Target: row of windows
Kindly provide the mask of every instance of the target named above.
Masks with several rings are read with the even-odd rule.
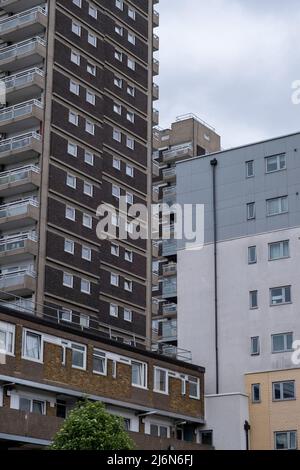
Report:
[[[111,303],[110,306],[110,316],[111,316],[115,318],[119,318],[119,306]],[[124,308],[123,316],[124,320],[128,322],[132,322],[133,320],[133,314],[131,310],[127,308]]]
[[[135,71],[136,67],[136,61],[132,58],[128,56],[127,57],[127,66],[130,70]],[[120,62],[123,63],[123,59],[124,55],[122,51],[118,49],[115,49],[114,54],[114,58]]]
[[[269,261],[272,261],[282,259],[289,258],[290,254],[290,251],[289,240],[285,240],[283,241],[269,243],[268,248],[268,257]],[[248,249],[248,264],[256,264],[257,262],[257,247],[255,246],[250,246]]]
[[[22,344],[22,358],[30,361],[42,363],[44,358],[44,345],[45,341],[42,334],[28,329],[23,329]],[[66,365],[67,355],[65,350],[70,349],[72,353],[71,358],[71,362],[72,368],[87,370],[87,346],[70,341],[60,340],[60,344],[62,348],[61,361],[62,365]],[[123,363],[127,364],[131,366],[131,384],[136,387],[148,389],[148,364],[123,357],[118,359]],[[14,355],[15,347],[15,326],[4,322],[0,322],[0,352],[4,354]],[[154,367],[154,391],[158,393],[169,394],[169,381],[171,377],[177,377],[177,373],[158,367]],[[187,393],[187,383],[189,386],[189,395],[191,398],[200,399],[200,382],[199,378],[188,376],[183,374],[179,376],[182,384],[181,391],[182,396]],[[106,376],[108,373],[107,362],[108,364],[108,356],[106,352],[95,348],[93,350],[93,373]],[[115,379],[117,374],[116,365],[116,360],[111,359],[113,363],[112,371],[112,375]]]
[[[80,92],[80,84],[72,79],[70,79],[70,82],[69,86],[70,92],[78,96],[79,96]],[[86,89],[86,102],[95,106],[96,102],[96,94],[90,90],[88,89]]]
[[[126,135],[126,147],[132,150],[134,150],[135,146],[135,142],[134,138],[130,137],[131,136]],[[113,130],[113,139],[118,142],[121,143],[122,139],[122,133],[119,129],[115,128]]]
[[[76,189],[77,185],[77,177],[69,173],[67,173],[66,178],[66,185],[71,188],[74,189]],[[90,183],[86,181],[84,181],[83,184],[83,194],[87,195],[88,196],[93,197],[93,185]]]
[[[98,11],[96,7],[90,3],[88,3],[88,11],[89,15],[95,19],[97,19],[98,15]],[[80,8],[82,7],[82,0],[72,0],[74,5],[75,5]]]
[[[128,6],[128,17],[133,20],[137,19],[136,18],[136,13],[135,9],[130,6]],[[115,0],[115,6],[122,11],[124,10],[124,0]]]
[[[281,197],[273,198],[266,201],[266,213],[268,217],[269,217],[285,213],[289,212],[288,211],[288,196],[283,196]],[[256,217],[256,204],[255,202],[251,202],[247,204],[247,220],[254,220]]]
[[[295,381],[284,381],[280,382],[272,382],[272,401],[287,401],[296,399]],[[261,398],[261,384],[257,383],[258,384],[252,384],[252,403],[261,403],[262,399]]]
[[[65,218],[72,221],[76,221],[76,209],[70,206],[66,206],[65,211]],[[82,216],[82,225],[87,228],[92,229],[93,219],[89,214],[83,213]]]
[[[280,155],[270,156],[265,158],[266,173],[271,173],[283,170],[287,169],[286,168],[286,154],[278,154]],[[247,178],[251,178],[255,176],[255,167],[254,160],[251,160],[246,162],[246,176]]]
[[[95,135],[95,123],[88,119],[85,119],[85,130],[88,134],[93,135]],[[70,110],[69,113],[69,119],[68,117],[69,123],[70,123],[76,126],[80,125],[79,124],[79,114],[75,112]]]
[[[277,353],[292,352],[293,350],[293,333],[282,333],[280,334],[276,334],[271,336],[271,349],[273,354]],[[251,355],[256,356],[260,355],[261,351],[260,344],[260,337],[251,337]]]
[[[67,150],[68,154],[73,156],[76,157],[77,157],[78,153],[78,148],[77,144],[74,143],[70,141],[69,140]],[[84,160],[88,165],[93,166],[94,164],[94,155],[92,152],[85,150],[84,155]]]
[[[111,273],[110,280],[110,284],[115,287],[119,287],[120,283],[120,276],[114,273]],[[126,278],[124,278],[124,290],[128,292],[132,292],[133,290],[133,281],[130,280]]]
[[[63,274],[63,286],[69,288],[73,289],[74,283],[74,277],[72,274],[65,272]],[[81,293],[88,294],[92,293],[91,292],[91,282],[85,279],[80,279],[80,289]]]
[[[120,247],[118,244],[112,243],[111,244],[111,254],[114,256],[119,257],[120,255]],[[125,261],[127,261],[131,263],[133,262],[133,251],[126,249],[125,248],[124,257]]]
[[[122,115],[122,106],[120,103],[114,102],[113,106],[113,110],[116,114],[121,115]],[[126,118],[129,122],[134,123],[135,121],[135,114],[132,112],[128,110],[126,112]]]
[[[117,76],[114,76],[114,85],[119,88],[122,89],[123,87],[123,79]],[[135,97],[135,87],[127,83],[127,89],[126,87],[127,93],[127,94],[131,96],[131,97]]]
[[[127,31],[127,39],[130,44],[135,45],[136,43],[136,36],[132,33],[129,31]],[[123,37],[124,35],[124,29],[121,25],[117,24],[116,23],[114,30],[115,28],[115,33]]]
[[[69,239],[65,239],[64,242],[64,251],[69,254],[74,255],[75,249],[75,242]],[[87,261],[91,261],[92,257],[92,249],[86,246],[82,246],[81,249],[81,253],[82,259],[86,260]]]
[[[121,197],[121,188],[118,186],[114,184],[112,186],[112,195],[118,199]],[[134,201],[133,194],[127,191],[126,192],[126,203],[132,205]]]
[[[284,287],[279,287],[271,288],[270,291],[270,306],[273,306],[285,304],[289,304],[292,302],[291,297],[291,286],[282,286]],[[250,291],[249,295],[250,299],[250,309],[257,309],[259,305],[258,302],[258,292],[259,291],[255,290],[254,291]]]
[[[126,175],[132,178],[134,177],[134,167],[131,165],[127,163],[126,164]],[[119,172],[121,169],[121,161],[119,158],[115,157],[113,157],[113,162],[112,164],[114,169],[117,169]]]

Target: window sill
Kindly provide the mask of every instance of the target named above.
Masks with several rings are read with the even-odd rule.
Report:
[[[137,388],[143,390],[148,390],[148,387],[146,387],[134,384],[130,384],[133,386],[131,387]]]
[[[276,304],[272,304],[268,305],[271,307],[276,307],[288,305],[292,305],[294,303],[292,302],[284,302]]]
[[[167,392],[154,389],[153,388],[153,392],[156,393],[164,395],[167,395],[165,396],[169,395],[169,394],[168,390]]]

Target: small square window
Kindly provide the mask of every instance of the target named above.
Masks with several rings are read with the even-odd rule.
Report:
[[[117,198],[120,198],[120,187],[115,185],[112,185],[112,195]]]
[[[75,209],[69,206],[66,206],[65,215],[66,218],[70,220],[75,221],[76,216],[76,212]]]
[[[114,85],[121,89],[123,85],[123,80],[120,78],[115,76],[114,79]]]
[[[129,68],[134,71],[135,71],[136,65],[135,61],[133,59],[129,58],[127,60],[127,64],[128,68]]]
[[[119,36],[123,36],[123,31],[124,33],[123,27],[119,25],[115,25],[115,30],[116,34],[121,35]]]
[[[80,61],[81,59],[80,54],[74,51],[71,51],[71,62],[79,66],[80,65]]]
[[[126,192],[126,200],[127,204],[132,205],[133,205],[134,199],[133,194],[129,192]]]
[[[134,168],[130,165],[127,164],[126,167],[126,175],[132,177],[134,177]]]
[[[98,13],[97,8],[96,8],[90,4],[89,5],[89,15],[95,19],[97,19]]]
[[[117,50],[115,50],[114,54],[114,58],[119,61],[122,62],[123,58],[123,56],[122,52],[121,52]]]
[[[70,92],[77,95],[78,96],[80,92],[80,88],[79,84],[75,82],[72,80],[70,80]]]
[[[135,97],[135,87],[130,85],[127,85],[127,92],[130,96]]]
[[[88,120],[86,120],[86,123],[85,128],[86,132],[92,135],[96,134],[95,133],[95,124]]]
[[[89,316],[84,314],[80,314],[80,326],[84,328],[89,328],[90,324],[90,318]]]
[[[90,294],[91,292],[91,285],[90,281],[82,279],[81,280],[81,292],[83,293]]]
[[[129,250],[125,250],[125,260],[132,263],[133,261],[133,252]]]
[[[73,156],[76,157],[77,157],[77,152],[78,150],[77,145],[71,142],[68,142],[68,154]]]
[[[88,35],[88,43],[95,47],[97,47],[97,37],[93,34],[89,32]]]
[[[91,261],[92,257],[92,252],[91,248],[84,246],[82,246],[82,259],[89,261]]]
[[[88,228],[92,229],[92,225],[93,221],[92,216],[91,216],[87,214],[83,214],[83,226],[87,227]]]
[[[76,189],[76,185],[77,181],[76,177],[70,174],[67,174],[66,182],[67,186],[72,187],[70,188]]]
[[[136,44],[136,39],[135,35],[129,32],[128,33],[128,42],[134,45]]]
[[[124,4],[123,0],[115,0],[115,4],[117,8],[123,11],[124,5]]]
[[[83,191],[85,195],[87,195],[91,197],[93,196],[93,185],[87,182],[84,182],[84,187]]]
[[[94,156],[91,152],[87,151],[85,151],[84,159],[85,163],[86,163],[92,166],[94,165]]]
[[[134,150],[135,147],[135,143],[134,139],[128,136],[126,138],[126,145],[129,149]]]
[[[78,126],[79,117],[78,114],[72,111],[69,111],[69,122],[74,125],[77,126]]]
[[[119,142],[121,142],[121,131],[117,130],[118,129],[113,129],[113,139]]]
[[[113,111],[118,114],[121,115],[122,113],[122,108],[120,104],[116,103],[114,103],[113,107]]]
[[[119,276],[113,273],[111,273],[111,277],[110,281],[111,285],[118,287],[119,285]]]
[[[118,258],[119,254],[119,245],[112,243],[111,244],[111,253],[113,256],[117,256]]]
[[[124,310],[124,320],[128,322],[132,322],[132,311],[126,308]]]
[[[124,282],[124,289],[129,292],[132,292],[133,288],[133,282],[131,280],[125,279]]]
[[[110,304],[110,316],[114,317],[118,317],[118,306],[115,304]]]
[[[72,310],[63,308],[61,311],[61,320],[67,322],[72,322],[72,312],[73,314]]]
[[[95,93],[92,92],[88,90],[86,92],[86,101],[91,104],[94,105],[96,104],[96,97]]]
[[[87,72],[94,76],[96,76],[96,66],[88,62],[87,65]]]
[[[63,273],[63,284],[64,286],[69,288],[73,288],[73,275],[67,273]]]
[[[72,22],[72,32],[78,36],[81,36],[81,27],[78,23],[74,22]]]
[[[73,255],[74,253],[74,249],[75,245],[74,242],[68,239],[65,239],[64,244],[64,250],[65,252]]]
[[[115,157],[113,157],[113,168],[118,169],[116,170],[120,170],[121,168],[121,163],[120,159],[119,159]]]

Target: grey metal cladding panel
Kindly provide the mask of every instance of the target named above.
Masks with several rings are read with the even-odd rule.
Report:
[[[217,172],[217,206],[218,228],[218,240],[223,240],[291,227],[300,226],[300,134],[298,134],[220,153],[215,155],[218,161]],[[201,203],[205,205],[205,243],[213,242],[212,184],[212,171],[210,163],[213,156],[188,161],[177,165],[177,202],[182,203]],[[266,200],[285,195],[289,198],[289,213],[271,217],[266,216]],[[266,174],[265,157],[286,152],[287,160],[287,169],[270,174]],[[251,202],[256,202],[256,219],[252,221],[246,221],[246,205]],[[246,178],[246,167],[245,163],[250,160],[254,160],[255,174],[254,178]]]

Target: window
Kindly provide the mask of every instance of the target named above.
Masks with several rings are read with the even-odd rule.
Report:
[[[74,22],[72,22],[72,32],[78,36],[81,36],[81,27],[78,23]]]
[[[96,101],[96,97],[94,93],[88,90],[86,92],[86,101],[91,104],[94,105],[95,105]]]
[[[85,181],[84,183],[84,187],[83,191],[85,195],[87,195],[91,197],[93,196],[93,185]]]
[[[87,151],[85,151],[84,159],[85,163],[86,163],[92,166],[94,165],[94,156],[91,152]]]
[[[25,329],[23,339],[24,337],[23,344],[23,357],[26,359],[35,361],[40,362],[42,362],[43,358],[41,357],[43,356],[42,351],[42,336],[43,335],[26,330]]]
[[[124,427],[125,431],[130,431],[131,429],[131,420],[128,418],[123,418],[124,422]]]
[[[275,449],[278,450],[293,450],[297,449],[297,432],[295,431],[289,431],[285,432],[275,432]]]
[[[97,37],[93,34],[89,32],[88,35],[88,43],[95,47],[97,47]]]
[[[159,393],[168,394],[169,383],[168,382],[168,373],[166,370],[154,367],[154,391]]]
[[[80,326],[84,328],[89,328],[90,322],[90,318],[89,316],[84,314],[80,314]]]
[[[271,243],[269,245],[269,259],[270,261],[282,259],[287,258],[290,256],[289,249],[289,242],[288,240],[286,241],[277,242]]]
[[[72,356],[72,367],[78,369],[86,369],[86,348],[87,347],[73,343],[71,344]]]
[[[115,30],[116,34],[121,35],[119,36],[123,36],[123,27],[119,25],[115,25]]]
[[[41,415],[45,415],[46,413],[46,409],[45,402],[43,401],[32,399],[25,397],[20,397],[19,400],[19,410],[24,411],[28,413],[33,413]]]
[[[120,187],[116,185],[112,185],[112,195],[117,198],[120,198]]]
[[[68,154],[73,155],[71,156],[77,157],[77,145],[70,142],[68,142]]]
[[[92,121],[86,120],[86,123],[85,128],[86,132],[92,135],[96,134],[95,133],[95,127],[94,123],[90,122]]]
[[[206,445],[213,446],[213,431],[200,431],[199,434],[199,441],[202,445]]]
[[[74,51],[71,51],[71,62],[72,62],[79,66],[80,64],[80,59],[81,61],[80,54]]]
[[[118,227],[119,227],[120,222],[119,218],[120,217],[115,214],[112,214],[111,217],[111,222],[113,226]]]
[[[133,59],[129,58],[127,60],[127,64],[128,68],[129,68],[134,71],[135,69],[135,61]]]
[[[128,17],[132,19],[133,20],[137,19],[136,18],[136,14],[135,10],[131,7],[129,5],[128,10]]]
[[[119,245],[112,243],[111,244],[111,254],[114,256],[119,256]]]
[[[66,185],[74,189],[76,189],[76,177],[70,174],[67,174],[66,181]]]
[[[277,198],[267,200],[267,216],[273,216],[288,212],[288,198],[289,197],[286,196]]]
[[[81,0],[73,0],[73,4],[81,8],[82,4],[81,6]]]
[[[121,142],[121,132],[119,130],[115,129],[113,131],[113,139],[119,142]]]
[[[0,322],[0,354],[7,354],[12,355],[14,352],[15,330],[15,326],[11,324],[3,322]]]
[[[134,176],[134,168],[130,165],[126,164],[126,175],[132,177]]]
[[[277,305],[282,304],[291,303],[291,286],[286,287],[271,288],[270,291],[270,299],[271,305]]]
[[[253,160],[251,161],[246,162],[246,177],[249,178],[254,177],[254,162]]]
[[[286,169],[286,155],[284,154],[279,154],[281,155],[271,156],[266,158],[266,173],[270,173]]]
[[[114,77],[114,85],[121,89],[123,84],[123,80],[122,79],[118,77]]]
[[[127,92],[130,96],[135,97],[135,87],[130,85],[128,85],[127,88]]]
[[[150,426],[150,435],[157,437],[164,438],[168,438],[168,437],[170,433],[170,428],[167,426],[160,425],[151,423]]]
[[[118,306],[115,304],[110,304],[110,316],[115,317],[117,318],[118,316]]]
[[[188,376],[189,390],[189,397],[191,398],[200,399],[200,382],[198,378]]]
[[[132,385],[138,387],[142,388],[146,388],[147,386],[147,366],[145,363],[135,362],[137,361],[132,361],[131,366],[132,364]]]
[[[260,353],[260,341],[259,337],[252,337],[251,340],[251,354],[252,356],[259,355]]]
[[[124,4],[123,0],[115,0],[115,4],[117,8],[123,11]]]
[[[118,287],[119,285],[119,276],[113,273],[111,273],[111,276],[110,281],[111,285]]]
[[[66,206],[65,215],[66,218],[70,220],[75,221],[75,218],[76,214],[75,209],[69,206]]]
[[[129,32],[128,33],[128,42],[134,45],[136,44],[136,39],[135,35]]]
[[[257,253],[256,246],[252,246],[248,248],[248,264],[253,264],[257,263]]]
[[[252,403],[259,403],[261,400],[261,391],[260,384],[252,384],[251,389]]]
[[[128,110],[126,117],[127,115],[127,120],[132,123],[136,122],[135,121],[135,116],[133,112],[129,112]]]
[[[98,12],[96,8],[90,4],[89,5],[89,15],[95,19],[97,19]]]
[[[256,290],[254,291],[250,291],[250,309],[254,309],[258,308],[258,291]]]
[[[72,310],[63,308],[61,311],[61,320],[67,322],[72,322],[72,312],[73,314]]]
[[[129,192],[126,192],[126,200],[127,204],[132,205],[133,203],[133,194]]]
[[[132,311],[130,309],[124,308],[124,320],[128,322],[132,322]]]
[[[78,126],[79,117],[77,113],[70,111],[69,112],[69,122],[74,125],[77,126]]]
[[[79,95],[80,89],[80,88],[79,84],[75,82],[72,80],[70,80],[70,88],[69,88],[71,93],[78,95]]]
[[[113,168],[118,169],[116,170],[120,170],[121,168],[121,163],[120,159],[119,159],[115,157],[113,157]]]
[[[108,374],[107,373],[107,363],[106,354],[96,349],[94,349],[93,356],[93,372],[97,374],[104,375]]]
[[[96,76],[96,66],[92,64],[89,61],[87,64],[87,72],[94,76]]]
[[[124,282],[124,289],[129,292],[132,292],[133,288],[133,282],[127,279],[125,279]]]
[[[280,334],[272,335],[271,339],[272,341],[272,352],[275,353],[285,352],[289,352],[293,350],[292,346],[293,342],[293,333],[282,333],[284,334]]]
[[[81,279],[81,292],[86,294],[90,294],[91,292],[91,285],[90,281],[83,279]]]
[[[75,245],[73,241],[66,239],[65,238],[64,245],[64,251],[73,255],[74,253],[74,247]]]
[[[134,139],[128,136],[126,138],[126,145],[129,149],[134,150],[135,144],[135,143]]]
[[[255,204],[253,201],[252,203],[248,203],[247,206],[247,220],[251,220],[255,219]]]
[[[133,262],[133,252],[129,250],[125,250],[125,260],[129,262]]]
[[[273,400],[276,401],[292,400],[295,399],[295,382],[293,381],[287,381],[285,382],[281,382],[273,383]]]
[[[73,288],[73,275],[67,273],[63,273],[63,284],[64,286],[69,288]]]
[[[114,103],[113,107],[113,111],[118,114],[121,115],[122,111],[122,108],[120,104],[116,103]]]
[[[84,259],[88,261],[91,261],[92,256],[92,252],[91,248],[84,246],[82,246],[82,259]]]
[[[122,62],[123,58],[123,56],[122,52],[121,52],[117,50],[115,50],[114,55],[115,59],[121,62]]]
[[[93,229],[92,228],[93,221],[92,216],[91,216],[87,214],[83,214],[83,226],[85,226],[87,228]]]

